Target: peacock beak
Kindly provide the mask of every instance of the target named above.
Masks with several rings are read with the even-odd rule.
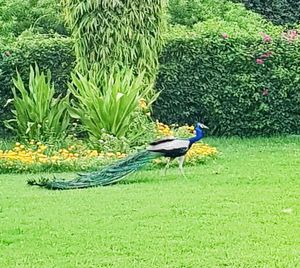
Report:
[[[202,128],[209,129],[206,125],[202,124],[200,124],[201,129]]]

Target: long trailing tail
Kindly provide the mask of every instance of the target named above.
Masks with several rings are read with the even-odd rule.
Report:
[[[145,150],[140,152],[139,152],[105,167],[98,171],[93,172],[86,174],[78,174],[78,177],[72,180],[61,180],[55,178],[52,180],[42,178],[38,181],[34,180],[29,180],[28,183],[30,185],[37,185],[48,189],[57,190],[61,190],[76,189],[92,187],[101,186],[105,186],[113,184],[121,180],[126,176],[142,168],[152,160],[162,155],[161,154]]]

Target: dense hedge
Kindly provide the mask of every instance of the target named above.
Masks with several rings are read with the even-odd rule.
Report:
[[[220,35],[212,34],[206,36],[188,32],[184,30],[184,37],[180,35],[168,41],[160,57],[160,70],[157,80],[156,86],[161,93],[153,108],[154,117],[166,123],[188,123],[192,124],[200,120],[210,125],[212,134],[219,135],[266,135],[278,133],[300,133],[300,42],[291,34],[288,40],[274,37],[270,39],[259,35],[259,39],[249,36],[241,38],[234,38]],[[9,45],[0,44],[0,106],[0,133],[3,128],[2,120],[11,117],[10,107],[2,108],[7,100],[11,97],[12,78],[17,68],[25,80],[28,78],[29,65],[37,62],[42,69],[50,68],[57,89],[61,91],[66,90],[66,82],[70,79],[69,75],[75,64],[71,40],[57,37],[45,39],[44,37],[35,36],[20,39],[15,44]]]
[[[11,116],[10,107],[3,108],[8,99],[12,98],[12,93],[11,89],[12,85],[12,79],[16,74],[16,70],[19,71],[24,81],[28,81],[29,73],[29,66],[36,62],[42,70],[50,69],[52,73],[53,81],[58,91],[62,92],[66,90],[70,75],[71,70],[74,68],[75,58],[72,47],[72,43],[70,39],[58,37],[46,38],[43,36],[35,36],[23,37],[19,39],[13,44],[6,45],[0,43],[0,107],[1,105],[0,114],[0,132],[4,132],[3,120]]]
[[[268,19],[274,23],[281,25],[286,24],[290,25],[300,22],[300,5],[299,1],[291,0],[236,0],[232,0],[235,2],[239,2],[244,3],[246,7],[252,10],[261,14]]]
[[[276,26],[259,13],[254,12],[255,10],[249,9],[242,4],[242,0],[236,0],[235,3],[228,0],[169,0],[168,11],[168,20],[171,25],[182,25],[191,28],[197,27],[207,32],[215,29],[213,28],[222,28],[225,32],[224,26],[227,28],[247,30],[252,34],[261,31],[271,31]],[[210,26],[210,29],[206,28]]]
[[[154,105],[154,117],[166,123],[188,123],[193,124],[201,119],[211,127],[211,134],[218,135],[268,135],[280,133],[300,133],[300,42],[275,38],[271,40],[267,37],[258,39],[246,38],[241,39],[222,36],[212,34],[204,38],[192,37],[188,39],[178,37],[168,43],[161,56],[161,64],[156,86],[162,92]]]

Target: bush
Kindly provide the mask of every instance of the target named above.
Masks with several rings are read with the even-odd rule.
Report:
[[[17,75],[17,79],[13,79],[14,85],[13,91],[14,98],[10,100],[14,105],[14,110],[12,110],[14,118],[3,122],[4,124],[13,131],[22,139],[30,139],[48,141],[58,141],[62,140],[66,137],[68,127],[69,129],[70,117],[68,112],[69,104],[69,92],[64,98],[60,95],[54,99],[55,91],[51,78],[51,73],[48,69],[47,75],[40,71],[36,64],[35,69],[30,65],[30,73],[28,86],[24,84],[19,74]]]
[[[16,76],[16,69],[19,72],[24,83],[28,83],[30,65],[38,64],[42,71],[50,69],[55,87],[59,93],[65,93],[67,89],[67,83],[69,80],[71,71],[73,70],[75,62],[75,57],[73,53],[72,44],[71,40],[67,38],[56,37],[50,38],[46,38],[38,35],[30,36],[18,38],[16,42],[12,44],[4,45],[0,43],[0,107],[0,132],[4,132],[3,120],[11,118],[10,105],[3,109],[6,102],[13,97],[11,89],[13,85],[12,78]]]
[[[300,19],[300,8],[299,1],[289,0],[275,0],[277,1],[271,0],[232,0],[235,2],[240,2],[244,3],[246,7],[252,10],[261,14],[266,18],[271,21],[275,24],[282,25],[286,24],[289,25],[299,23]]]
[[[97,71],[111,73],[111,67],[116,66],[123,68],[134,68],[137,73],[145,71],[145,78],[148,78],[153,84],[157,70],[158,58],[158,54],[162,45],[161,35],[162,27],[162,15],[163,1],[159,0],[144,1],[136,0],[130,0],[114,1],[108,0],[96,1],[74,0],[64,0],[65,17],[71,29],[75,42],[75,48],[77,59],[78,69],[83,75],[87,71],[96,68]]]
[[[61,13],[61,7],[58,0],[13,0],[15,1],[7,0],[0,0],[0,36],[5,37],[15,37],[19,36],[22,32],[31,28],[35,30],[35,32],[46,34],[53,32],[66,35],[68,32],[64,25]]]
[[[242,4],[238,4],[225,0],[195,0],[191,1],[181,0],[171,0],[169,6],[169,21],[172,26],[170,30],[165,33],[165,39],[174,39],[174,28],[176,37],[180,33],[181,38],[184,37],[189,38],[192,36],[205,36],[209,33],[220,34],[226,33],[231,37],[247,38],[251,37],[260,38],[260,32],[268,32],[269,34],[278,35],[285,29],[281,26],[275,26],[260,15],[246,9]]]
[[[268,23],[261,15],[251,11],[241,4],[237,3],[233,3],[227,0],[170,0],[168,8],[169,16],[169,23],[173,25],[183,25],[192,28],[196,25],[201,29],[205,31],[207,23],[209,25],[215,24],[217,27],[219,23],[222,27],[225,25],[229,25],[233,28],[240,28],[246,30],[253,30],[264,29],[272,27],[272,23]]]
[[[188,26],[192,26],[197,23],[204,20],[205,15],[202,11],[204,6],[202,2],[204,1],[194,0],[169,0],[168,10],[169,16],[169,23],[172,24],[178,24]]]
[[[264,18],[277,25],[288,25],[288,26],[299,23],[300,19],[300,6],[298,2],[293,0],[278,0],[274,1],[268,0],[231,0],[233,1],[225,0],[169,0],[168,10],[169,16],[169,22],[172,24],[178,24],[191,27],[197,23],[209,20],[223,20],[229,22],[231,19],[236,20],[234,14],[240,14],[238,19],[243,20],[251,19],[256,17],[258,18],[257,22],[259,23],[263,19],[258,14],[262,15]],[[227,15],[233,14],[232,18]],[[254,20],[254,25],[258,24]]]
[[[295,40],[297,36],[291,33],[285,38],[265,35],[257,39],[256,37],[232,38],[225,35],[213,34],[202,35],[200,39],[196,33],[185,33],[184,37],[179,36],[170,41],[165,47],[160,59],[160,70],[157,80],[156,87],[161,93],[153,108],[154,117],[165,123],[193,124],[198,121],[203,121],[210,126],[212,135],[239,135],[243,136],[258,135],[269,135],[279,133],[300,133],[300,75],[299,71],[300,61],[300,42]],[[186,38],[189,34],[190,38]]]
[[[71,116],[80,120],[83,126],[89,134],[91,138],[97,140],[101,139],[102,134],[106,132],[113,135],[118,138],[124,137],[128,131],[135,115],[134,113],[138,108],[140,99],[146,96],[151,88],[143,83],[144,76],[144,72],[136,76],[132,69],[125,68],[120,70],[116,69],[109,75],[100,75],[95,79],[88,79],[87,76],[83,76],[79,73],[76,75],[72,74],[72,83],[69,83],[69,89],[76,99],[70,109]]]

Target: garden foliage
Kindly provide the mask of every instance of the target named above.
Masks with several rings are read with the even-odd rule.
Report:
[[[3,108],[8,99],[13,97],[11,89],[13,86],[13,79],[16,75],[17,70],[25,84],[28,83],[30,66],[38,63],[41,71],[50,70],[52,75],[52,79],[55,87],[58,93],[65,93],[67,89],[67,83],[70,78],[70,74],[75,64],[75,58],[72,47],[72,41],[67,38],[57,37],[49,38],[39,35],[31,35],[25,36],[23,35],[11,44],[0,44],[0,107],[0,132],[4,132],[3,120],[11,118],[11,114],[10,112],[11,106],[7,106]]]
[[[154,117],[165,123],[193,123],[199,121],[203,121],[211,127],[210,133],[216,135],[267,135],[281,133],[300,133],[300,44],[296,33],[291,31],[281,36],[270,36],[262,33],[259,39],[250,36],[241,38],[211,33],[200,37],[195,33],[190,33],[189,38],[186,31],[183,37],[179,34],[169,41],[165,47],[160,59],[160,70],[157,80],[156,88],[162,92],[154,106]]]
[[[227,31],[241,29],[250,34],[256,34],[258,29],[268,30],[275,27],[260,15],[250,11],[241,4],[232,2],[227,0],[170,0],[168,8],[169,15],[168,20],[171,25],[179,25],[186,26],[190,28],[196,28],[198,33],[200,31],[205,32],[216,31],[217,28],[221,28],[222,31]]]
[[[93,146],[92,150],[85,141],[67,137],[63,143],[44,143],[33,140],[26,142],[13,144],[0,139],[0,174],[7,173],[17,173],[28,172],[32,173],[41,172],[91,171],[99,170],[99,167],[109,164],[113,161],[124,158],[129,154],[136,152],[136,148],[126,148],[121,145],[122,139],[110,135],[106,141],[99,141],[105,146],[98,149]],[[217,156],[218,152],[215,148],[201,142],[194,145],[189,152],[185,161],[185,165],[194,165],[204,163],[213,157]],[[183,126],[175,129],[172,128],[172,132],[175,136],[190,137],[194,129],[192,126]],[[154,128],[154,133],[162,137],[166,137],[169,135],[170,127],[158,122]],[[166,158],[161,159],[155,159],[150,168],[159,167],[164,167],[166,164]],[[179,165],[173,161],[172,164]],[[106,139],[102,135],[101,139]]]
[[[299,1],[291,0],[222,0],[169,0],[169,4],[168,8],[169,14],[169,22],[172,24],[178,24],[191,27],[198,23],[213,20],[223,20],[228,22],[232,21],[233,23],[238,18],[242,21],[250,18],[249,24],[254,25],[257,23],[251,20],[251,18],[257,17],[258,22],[262,20],[259,15],[262,15],[264,18],[277,25],[289,25],[299,24],[300,20],[300,8]]]
[[[63,97],[60,94],[56,99],[54,96],[56,92],[55,91],[54,86],[51,80],[51,74],[48,69],[47,75],[40,71],[36,64],[35,69],[30,66],[30,75],[28,85],[25,85],[20,75],[17,75],[17,79],[13,79],[14,83],[13,94],[15,98],[8,100],[13,103],[14,108],[12,112],[15,117],[4,122],[7,127],[16,132],[17,136],[22,139],[24,138],[38,140],[55,141],[65,138],[69,127],[70,119],[68,110],[69,106],[69,94]]]
[[[113,66],[117,65],[122,68],[127,67],[131,68],[135,67],[138,73],[146,70],[146,74],[153,79],[157,69],[158,53],[161,47],[161,35],[162,21],[161,17],[162,9],[162,0],[129,0],[119,1],[111,0],[93,1],[63,0],[67,22],[72,30],[72,34],[75,40],[75,50],[78,64],[77,69],[82,73],[95,68],[99,72],[108,71]]]
[[[69,87],[75,98],[73,106],[70,110],[72,117],[80,120],[84,128],[93,140],[100,140],[104,134],[113,135],[118,138],[128,138],[132,140],[132,136],[140,136],[145,131],[140,124],[131,134],[129,130],[140,121],[134,119],[143,117],[139,109],[139,102],[142,97],[153,101],[157,95],[153,90],[153,86],[158,64],[158,56],[162,43],[161,35],[162,25],[162,0],[145,0],[141,2],[136,0],[115,1],[107,0],[101,1],[63,0],[66,21],[72,30],[76,59],[76,75],[72,75],[72,82]]]
[[[159,74],[156,80],[156,89],[162,93],[154,106],[154,118],[167,123],[193,124],[197,121],[204,120],[211,126],[210,134],[221,135],[266,135],[278,133],[300,133],[299,100],[300,47],[296,30],[283,33],[284,27],[275,26],[260,16],[246,9],[243,4],[222,0],[169,0],[169,21],[171,26],[164,37],[165,45],[160,56]],[[56,90],[65,93],[77,56],[77,67],[90,75],[85,82],[105,91],[104,98],[112,98],[111,91],[124,94],[101,79],[104,70],[111,70],[115,64],[125,67],[137,66],[135,74],[143,72],[153,78],[158,65],[157,56],[162,44],[161,34],[162,28],[162,1],[143,1],[144,5],[139,7],[140,1],[87,1],[63,0],[68,23],[72,28],[76,43],[74,52],[72,39],[55,36],[51,37],[24,33],[13,43],[0,44],[0,133],[3,128],[3,120],[11,118],[10,110],[12,106],[3,107],[7,100],[12,98],[13,79],[17,70],[25,84],[29,82],[29,66],[37,62],[42,71],[50,69]],[[131,123],[123,121],[127,138],[133,141],[147,132],[148,118],[138,110],[134,110],[128,118]],[[95,135],[98,139],[100,134],[110,140],[111,134],[119,136],[125,131],[116,130],[119,110],[115,110],[113,122],[108,120],[105,124],[99,123],[98,117],[94,118],[105,131],[93,126]],[[105,105],[100,109],[109,109],[100,116],[110,113],[111,107]],[[118,98],[108,100],[116,106]],[[281,1],[282,6],[290,1]],[[81,106],[80,101],[75,108]],[[89,72],[91,68],[96,72]]]
[[[30,29],[38,33],[48,34],[51,33],[67,34],[68,32],[64,24],[61,13],[61,9],[60,0],[0,0],[0,38],[13,38],[18,36],[24,31]]]
[[[103,132],[107,132],[119,138],[124,137],[128,131],[129,127],[133,120],[134,111],[138,109],[140,99],[146,96],[151,88],[143,83],[144,74],[142,73],[137,76],[136,77],[131,69],[124,69],[120,70],[116,69],[108,76],[105,72],[99,77],[97,78],[98,83],[78,73],[72,75],[72,83],[69,83],[69,88],[71,92],[76,98],[73,102],[73,106],[70,110],[71,116],[80,120],[83,126],[90,136],[97,139],[101,139]]]
[[[245,4],[245,6],[253,11],[262,14],[266,18],[273,22],[274,24],[278,24],[280,25],[285,24],[289,25],[296,24],[300,22],[300,6],[299,1],[291,0],[232,0],[235,2],[240,2]]]

